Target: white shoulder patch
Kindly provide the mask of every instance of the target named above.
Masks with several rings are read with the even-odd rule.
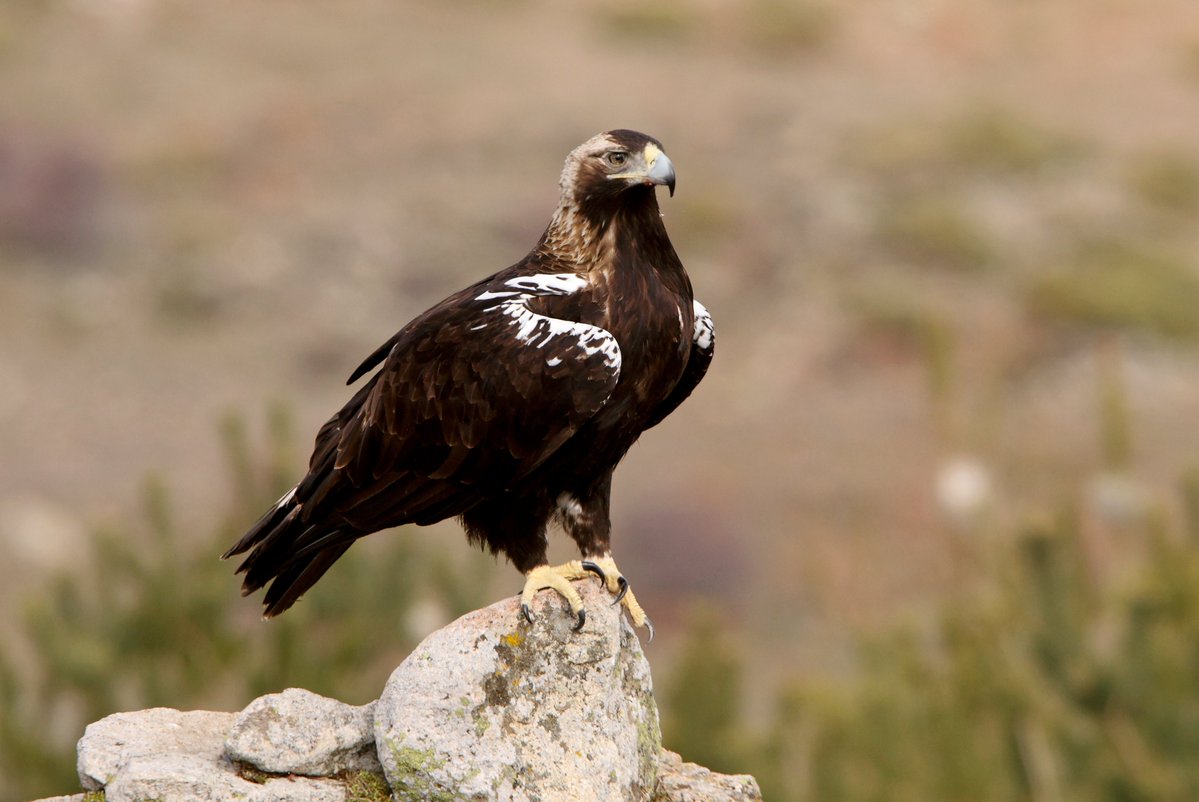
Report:
[[[694,311],[693,341],[702,350],[710,350],[714,343],[715,330],[714,323],[708,311],[698,300],[693,301]]]
[[[509,325],[515,327],[514,335],[521,342],[540,349],[561,337],[574,337],[585,358],[600,353],[607,367],[619,374],[621,359],[619,344],[611,333],[600,327],[576,321],[564,320],[537,313],[529,309],[529,301],[538,296],[565,296],[581,291],[589,284],[584,277],[571,273],[537,274],[506,279],[504,286],[512,289],[486,291],[475,297],[477,301],[498,301],[494,305],[486,307],[483,311],[496,311],[509,318]],[[555,366],[558,362],[547,360],[549,366]]]
[[[569,273],[561,274],[538,274],[514,277],[506,280],[503,286],[513,288],[509,290],[487,291],[474,298],[481,301],[518,297],[522,295],[542,296],[549,295],[561,296],[575,293],[587,286],[587,281],[580,275]]]
[[[539,274],[508,279],[504,284],[524,291],[539,295],[565,295],[577,292],[585,288],[588,283],[586,279],[576,274],[570,273],[561,274]]]

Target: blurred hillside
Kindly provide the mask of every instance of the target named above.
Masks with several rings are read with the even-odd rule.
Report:
[[[203,543],[229,492],[217,421],[232,410],[255,422],[274,403],[291,409],[299,442],[290,458],[298,475],[311,434],[349,395],[342,383],[361,358],[433,301],[523,256],[549,219],[565,153],[598,130],[632,126],[662,139],[679,172],[678,194],[662,204],[673,240],[719,330],[718,359],[696,396],[634,449],[617,475],[614,542],[661,635],[649,657],[666,662],[678,647],[671,626],[695,596],[723,606],[751,649],[768,643],[775,660],[748,668],[767,678],[847,666],[851,631],[922,613],[987,572],[971,555],[976,543],[1066,499],[1077,500],[1082,547],[1099,582],[1117,579],[1126,556],[1144,547],[1127,529],[1177,511],[1175,483],[1199,457],[1199,6],[1190,0],[828,2],[788,0],[551,3],[547,0],[471,1],[220,4],[141,0],[15,0],[0,5],[0,544],[14,579],[0,589],[0,632],[51,572],[81,555],[96,522],[136,517],[144,476],[158,471],[173,489],[179,530]],[[414,534],[465,552],[454,525]],[[516,572],[495,566],[491,595],[516,591]]]

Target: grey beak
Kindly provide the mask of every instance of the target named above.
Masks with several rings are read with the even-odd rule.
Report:
[[[674,168],[670,159],[663,153],[659,153],[652,166],[645,176],[654,184],[664,185],[668,187],[670,195],[673,196],[675,190],[676,180]]]

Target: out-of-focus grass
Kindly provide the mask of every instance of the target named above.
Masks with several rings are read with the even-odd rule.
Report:
[[[1139,330],[1176,338],[1192,340],[1199,335],[1199,276],[1194,265],[1171,253],[1140,245],[1104,242],[1087,246],[1066,265],[1033,280],[1026,297],[1033,310],[1050,319],[1103,327]]]

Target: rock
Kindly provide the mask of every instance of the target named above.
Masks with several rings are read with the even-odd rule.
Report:
[[[259,783],[239,777],[234,765],[222,755],[225,737],[234,720],[234,714],[202,711],[183,712],[163,707],[131,713],[114,714],[88,726],[78,746],[78,773],[85,790],[104,790],[107,802],[133,802],[155,798],[172,802],[210,802],[239,799],[249,802],[345,802],[345,787],[338,781],[303,778],[278,778]]]
[[[87,726],[77,748],[77,770],[84,790],[99,790],[112,782],[131,763],[147,758],[169,755],[196,757],[215,762],[221,758],[224,738],[233,722],[234,714],[202,711],[184,712],[167,708],[154,708],[137,712],[113,714]]]
[[[132,761],[105,789],[106,802],[143,802],[147,800],[161,800],[165,802],[226,802],[231,799],[246,802],[346,802],[345,786],[338,780],[289,777],[271,779],[260,783],[241,778],[227,761],[222,765],[209,760],[187,755],[170,756],[159,755]]]
[[[717,773],[698,765],[684,762],[678,754],[663,749],[659,766],[658,785],[652,802],[762,802],[761,792],[755,779],[749,775],[726,775]]]
[[[34,800],[34,802],[85,802],[85,794],[81,793],[77,794],[45,798],[38,800]]]
[[[607,592],[591,581],[575,583],[587,606],[588,620],[580,632],[571,632],[572,620],[561,597],[552,592],[539,593],[534,605],[535,621],[531,626],[519,619],[517,599],[512,598],[467,615],[427,637],[393,673],[375,710],[375,734],[380,760],[397,799],[534,800],[549,802],[649,800],[656,786],[661,737],[649,668],[636,635]]]
[[[266,773],[326,776],[349,770],[360,770],[383,773],[374,749],[373,716],[374,703],[357,707],[304,690],[295,688],[257,698],[239,714],[225,742],[225,753],[230,759],[247,763]]]
[[[108,802],[212,802],[236,799],[245,802],[331,802],[386,797],[385,774],[394,800],[496,802],[762,802],[753,777],[720,775],[663,751],[650,671],[636,635],[608,592],[589,581],[575,584],[588,608],[587,624],[578,633],[561,597],[546,591],[535,598],[533,625],[520,619],[515,597],[467,615],[431,635],[394,671],[379,701],[357,708],[298,688],[258,698],[239,714],[161,708],[112,715],[88,726],[78,746],[78,773],[85,790],[104,790]],[[42,802],[83,802],[82,794]]]

